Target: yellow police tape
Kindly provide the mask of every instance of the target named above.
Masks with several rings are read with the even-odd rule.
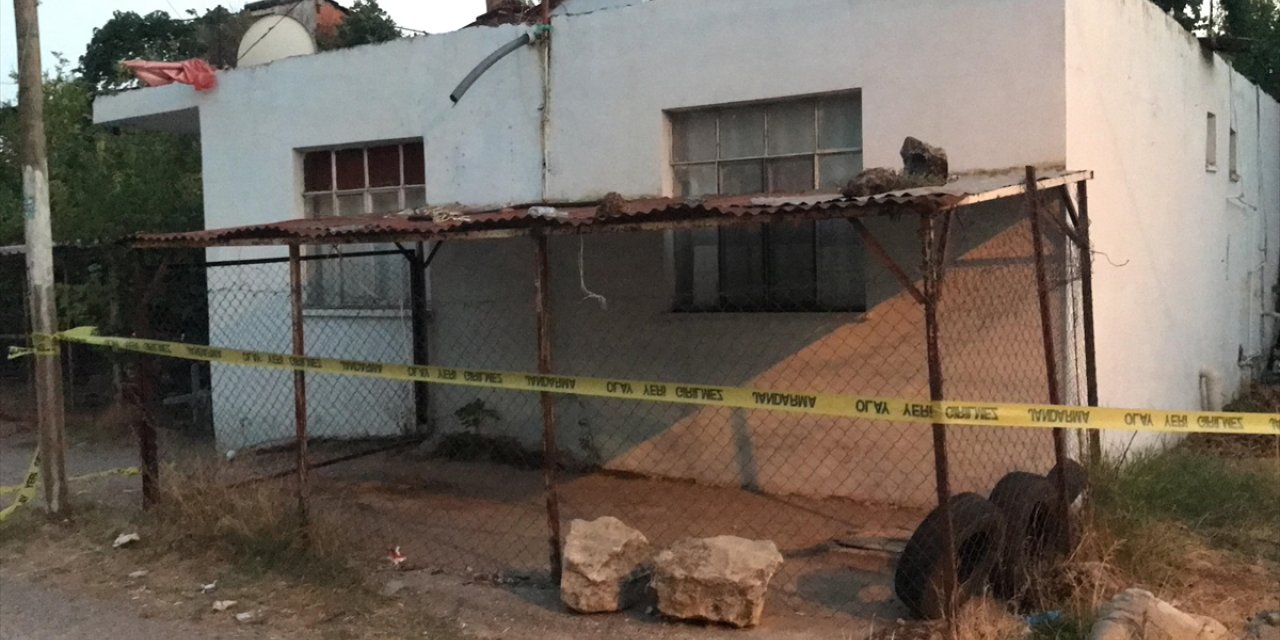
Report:
[[[33,499],[35,492],[35,488],[39,474],[40,458],[38,448],[33,456],[23,483],[18,488],[18,496],[12,504],[0,511],[0,522],[4,522],[20,507]]]
[[[945,401],[925,402],[866,396],[785,392],[738,387],[613,379],[383,363],[299,356],[152,340],[98,336],[94,327],[81,327],[57,334],[59,340],[160,356],[233,365],[405,381],[706,406],[769,410],[905,423],[931,423],[959,426],[1036,427],[1184,433],[1280,434],[1280,414],[1135,410],[1069,406]]]
[[[28,356],[45,357],[53,357],[58,355],[58,344],[56,336],[52,337],[45,334],[33,334],[32,348],[26,348],[14,346],[9,346],[7,359],[12,360]]]
[[[70,477],[68,481],[80,481],[102,477],[115,476],[129,477],[141,475],[140,469],[136,467],[125,467],[104,470]],[[25,488],[25,484],[21,485],[0,486],[0,495],[16,492]]]

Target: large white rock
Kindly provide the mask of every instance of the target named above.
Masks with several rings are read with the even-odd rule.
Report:
[[[593,521],[575,520],[570,522],[565,542],[561,583],[561,598],[565,605],[578,612],[591,613],[620,611],[633,605],[642,596],[651,571],[652,550],[649,542],[643,534],[612,517],[603,517]]]
[[[1145,590],[1131,588],[1118,594],[1099,610],[1097,620],[1091,630],[1090,640],[1227,640],[1231,635],[1223,624],[1211,618],[1183,612]]]
[[[724,623],[738,627],[755,626],[761,621],[769,580],[783,564],[783,558],[772,541],[754,541],[732,536],[721,536],[707,539],[684,539],[658,554],[655,560],[653,584],[658,596],[658,608],[661,613],[674,618]]]

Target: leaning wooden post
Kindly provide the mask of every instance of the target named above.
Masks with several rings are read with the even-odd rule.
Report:
[[[920,232],[922,248],[923,299],[930,398],[934,404],[944,399],[944,381],[940,345],[940,332],[938,316],[942,262],[937,234],[936,216],[932,211],[920,213]],[[935,422],[932,426],[936,489],[939,511],[942,515],[944,544],[943,555],[943,587],[944,617],[950,621],[955,620],[957,584],[956,544],[950,503],[949,462],[947,447],[947,427]]]
[[[1046,270],[1040,214],[1040,207],[1036,171],[1033,166],[1026,166],[1026,198],[1031,230],[1040,321],[1049,403],[1055,405],[1061,404],[1057,372],[1057,365],[1049,287]],[[1069,550],[1071,543],[1070,513],[1065,465],[1068,458],[1066,447],[1066,433],[1064,428],[1056,427],[1052,432],[1055,460],[1060,471],[1057,475],[1057,486],[1060,522],[1065,523],[1064,540]]]
[[[159,500],[159,478],[158,447],[155,426],[151,413],[155,400],[153,356],[139,355],[136,359],[136,376],[135,391],[136,412],[134,429],[138,438],[141,467],[143,504],[145,509],[154,506]],[[163,285],[169,262],[165,259],[152,275],[137,301],[133,317],[133,333],[136,338],[149,339],[154,337],[150,320],[151,304],[155,295]],[[134,283],[141,283],[145,272],[140,254],[136,265]]]
[[[561,545],[560,522],[556,484],[556,472],[558,461],[555,424],[554,395],[544,391],[540,397],[542,413],[543,439],[544,484],[549,532],[550,569],[553,583],[558,584],[561,577]],[[547,240],[546,235],[536,234],[535,239],[536,246],[535,257],[535,292],[536,328],[538,344],[538,374],[549,375],[552,370],[551,359],[550,290]]]
[[[303,524],[308,521],[309,509],[309,476],[307,444],[307,414],[306,377],[303,371],[295,370],[293,374],[295,421],[298,514]],[[299,245],[289,245],[290,291],[292,315],[292,354],[301,357],[305,355],[303,306],[303,291],[300,252]]]
[[[39,437],[40,470],[47,508],[51,515],[60,516],[67,511],[65,414],[60,362],[52,335],[57,332],[53,247],[48,179],[47,145],[43,112],[43,88],[37,0],[14,0],[14,27],[17,41],[18,79],[18,111],[21,142],[18,146],[22,168],[23,215],[30,317],[33,334],[36,414]]]

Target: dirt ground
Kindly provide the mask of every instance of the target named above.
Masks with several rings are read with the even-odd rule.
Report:
[[[147,545],[112,550],[110,541],[136,521],[140,495],[138,478],[104,477],[71,485],[79,504],[98,504],[74,527],[46,522],[30,507],[23,522],[0,539],[0,577],[8,589],[25,589],[29,597],[3,600],[0,618],[21,622],[43,614],[55,628],[77,629],[76,606],[61,614],[51,601],[83,602],[109,619],[157,621],[157,630],[197,628],[216,638],[549,638],[610,636],[623,640],[665,638],[757,638],[764,639],[901,637],[919,630],[899,626],[906,614],[891,592],[893,553],[851,548],[835,541],[906,539],[921,512],[840,500],[790,498],[685,483],[602,474],[565,474],[560,495],[563,520],[612,514],[644,532],[658,546],[688,535],[732,534],[775,540],[787,561],[772,584],[763,626],[744,632],[663,620],[648,603],[616,616],[578,616],[565,611],[546,574],[547,538],[541,473],[492,464],[425,460],[410,449],[385,452],[314,470],[313,508],[337,520],[355,544],[348,562],[360,576],[357,583],[319,586],[271,574],[250,576],[230,565]],[[1239,630],[1248,615],[1280,605],[1275,568],[1249,564],[1210,550],[1196,550],[1175,593],[1162,594]],[[74,438],[68,457],[71,475],[134,464],[137,457],[129,440]],[[0,423],[0,485],[16,483],[25,469],[36,441],[27,429]],[[293,453],[284,451],[216,459],[228,479],[290,468]],[[215,459],[209,446],[162,431],[167,462],[178,468]],[[322,461],[352,452],[351,444],[317,443],[312,459]],[[407,558],[402,570],[393,570],[385,555],[396,545]],[[212,610],[218,600],[237,601],[224,612]],[[236,622],[236,613],[251,615],[248,622]]]
[[[660,546],[686,535],[738,534],[775,540],[786,557],[785,569],[773,581],[763,627],[746,633],[664,621],[647,605],[617,616],[579,616],[566,613],[546,574],[547,541],[541,473],[485,463],[427,462],[407,451],[382,453],[316,470],[312,507],[337,517],[358,545],[350,561],[367,579],[354,598],[285,582],[258,584],[200,560],[165,556],[161,550],[111,550],[110,543],[121,523],[91,539],[68,531],[21,542],[23,552],[0,563],[2,574],[79,597],[124,601],[141,616],[224,625],[226,633],[243,633],[245,626],[211,610],[214,599],[237,599],[236,612],[253,611],[258,629],[272,637],[302,637],[321,629],[326,637],[381,637],[382,630],[421,627],[439,637],[550,638],[610,635],[620,638],[755,637],[763,638],[862,637],[904,615],[891,591],[892,554],[852,549],[831,542],[854,534],[906,539],[919,513],[847,502],[781,498],[683,483],[594,474],[565,477],[561,494],[563,519],[612,514],[639,528]],[[72,483],[74,499],[126,515],[138,510],[138,478],[106,477]],[[71,475],[135,464],[136,456],[128,441],[85,441],[70,447],[69,464]],[[30,432],[9,427],[0,436],[0,485],[20,479],[36,442]],[[288,468],[292,452],[282,451],[218,462],[232,477]],[[176,466],[211,458],[209,450],[167,434],[163,448]],[[350,445],[320,444],[313,453],[317,461],[351,452]],[[391,570],[385,554],[396,545],[408,558],[402,571]],[[405,585],[392,599],[378,595],[389,581]],[[221,580],[217,594],[200,593],[198,586]],[[356,602],[346,614],[331,603]],[[127,577],[140,569],[149,572],[143,579]],[[311,601],[327,603],[309,612]]]

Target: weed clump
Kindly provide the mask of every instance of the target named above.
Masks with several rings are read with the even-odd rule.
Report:
[[[251,576],[276,573],[308,581],[323,583],[339,582],[355,579],[344,561],[347,546],[338,523],[329,514],[313,512],[303,519],[293,492],[275,483],[266,482],[237,486],[227,483],[213,466],[179,472],[172,468],[163,473],[162,497],[149,518],[153,536],[173,550],[188,553],[211,553],[221,556]]]

